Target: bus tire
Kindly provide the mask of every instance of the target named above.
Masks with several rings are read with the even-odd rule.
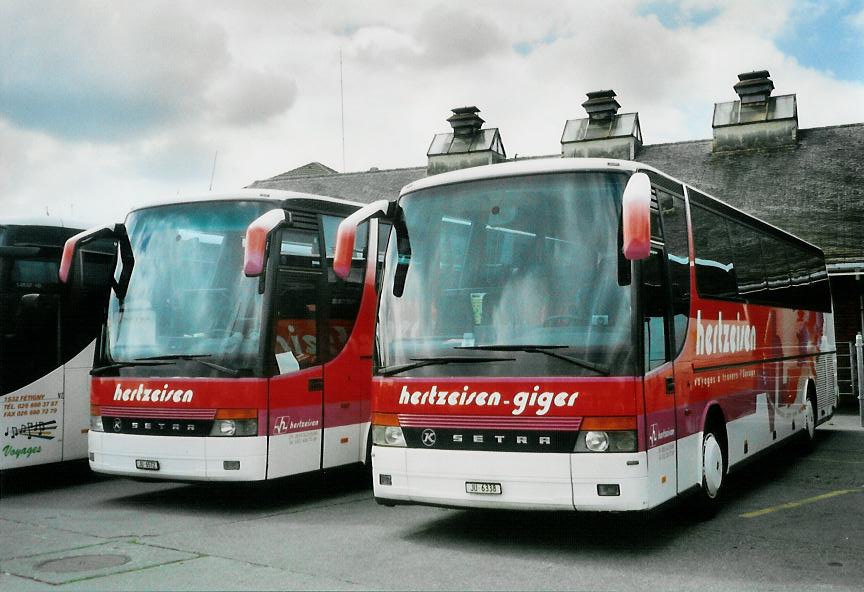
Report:
[[[369,479],[371,484],[372,472],[372,428],[371,423],[367,435],[365,456],[364,459],[364,473]]]
[[[804,411],[804,425],[803,436],[800,448],[803,454],[811,452],[815,446],[816,435],[815,431],[816,423],[816,403],[812,386],[808,386],[807,395],[807,399]]]
[[[722,424],[718,421],[708,422],[703,431],[702,454],[702,483],[695,500],[695,509],[699,518],[708,519],[715,515],[720,505],[724,488],[726,465],[724,441],[725,433],[722,429]]]

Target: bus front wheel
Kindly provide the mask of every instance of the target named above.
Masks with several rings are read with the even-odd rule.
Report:
[[[805,426],[801,448],[801,452],[805,454],[811,452],[815,446],[816,432],[815,434],[816,420],[816,408],[815,397],[808,391],[808,396],[804,408],[804,420]]]
[[[725,473],[724,449],[720,438],[722,437],[716,427],[707,425],[703,433],[702,452],[702,485],[696,499],[696,508],[698,515],[702,518],[711,518],[717,511],[723,490]]]

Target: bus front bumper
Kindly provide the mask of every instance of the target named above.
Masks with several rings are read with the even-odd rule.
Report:
[[[94,472],[116,475],[157,479],[189,481],[258,481],[266,478],[266,460],[267,446],[266,437],[189,437],[116,434],[90,431],[88,435],[89,465]],[[139,467],[145,465],[158,468],[145,469]]]
[[[648,509],[651,504],[646,453],[582,454],[495,452],[434,450],[373,446],[373,485],[375,498],[382,504],[418,504],[451,507],[509,509],[603,511],[636,511]],[[469,483],[500,485],[500,493],[488,494],[468,493]],[[618,486],[619,495],[600,495],[600,491],[614,491],[614,485]]]

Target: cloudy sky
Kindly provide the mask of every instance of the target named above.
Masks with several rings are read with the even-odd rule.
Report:
[[[154,1],[0,0],[0,217],[54,215],[97,223],[121,220],[133,205],[207,191],[217,151],[213,191],[227,192],[316,160],[342,172],[423,165],[432,134],[450,129],[445,121],[451,107],[477,104],[489,127],[499,127],[508,155],[556,154],[565,120],[584,116],[585,91],[614,88],[624,111],[639,111],[645,143],[710,138],[713,103],[736,99],[732,87],[739,72],[769,69],[778,94],[797,93],[801,128],[864,122],[864,0],[774,0],[770,2],[693,0],[611,1],[520,0],[424,1],[249,0]],[[344,162],[340,100],[340,50],[344,85]]]

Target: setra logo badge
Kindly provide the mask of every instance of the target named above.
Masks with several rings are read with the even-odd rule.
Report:
[[[431,447],[435,445],[437,438],[436,433],[431,429],[425,429],[421,435],[421,440],[424,445],[428,447]]]
[[[120,418],[115,418],[113,424],[113,429],[114,431],[119,433],[122,429],[122,425],[121,420]]]

